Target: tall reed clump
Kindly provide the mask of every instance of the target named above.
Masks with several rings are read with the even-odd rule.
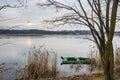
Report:
[[[115,54],[115,71],[114,69],[115,72],[114,73],[116,80],[120,79],[120,48],[117,48]]]
[[[45,48],[40,47],[40,48],[33,47],[32,49],[31,47],[31,49],[28,56],[27,62],[27,66],[25,68],[24,74],[25,74],[27,75],[23,77],[26,78],[27,76],[27,79],[31,80],[31,79],[35,80],[33,79],[38,79],[46,77],[48,78],[49,77],[56,77],[57,65],[57,56],[55,52],[51,51],[49,51]]]
[[[115,54],[115,66],[120,66],[120,48],[117,48]]]
[[[90,69],[91,73],[93,71],[99,70],[100,72],[102,69],[101,61],[100,60],[99,51],[97,49],[93,48],[94,49],[91,49],[89,56],[90,60],[91,58],[90,64],[91,68]]]
[[[103,75],[104,77],[103,72],[103,71],[100,58],[99,52],[94,46],[91,50],[90,48],[90,52],[89,56],[90,60],[90,64],[88,68],[90,72],[90,77],[91,75],[90,80],[95,80],[100,79],[98,80],[103,80]]]

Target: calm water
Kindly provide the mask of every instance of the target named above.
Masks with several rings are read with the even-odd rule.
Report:
[[[95,44],[91,41],[87,39],[85,39],[86,37],[91,38],[91,37],[89,34],[88,36],[82,35],[44,35],[42,36],[0,36],[0,64],[5,63],[13,68],[15,67],[14,64],[19,63],[23,63],[23,65],[25,60],[24,54],[27,54],[31,47],[35,46],[40,47],[38,46],[44,45],[48,50],[52,49],[53,50],[57,53],[58,59],[58,68],[61,75],[61,76],[66,75],[70,74],[69,75],[84,73],[88,70],[84,69],[83,69],[79,72],[74,72],[74,70],[70,69],[71,68],[67,65],[60,65],[61,61],[60,57],[62,56],[67,57],[79,57],[77,56],[88,57],[89,55],[91,50]],[[114,42],[114,47],[120,47],[120,37],[116,36],[115,35]],[[4,79],[3,73],[1,76],[0,74],[0,80],[3,79]]]

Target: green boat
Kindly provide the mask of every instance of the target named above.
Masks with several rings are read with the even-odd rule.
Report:
[[[63,57],[61,56],[62,61],[61,65],[66,64],[90,64],[91,60],[90,58],[78,57]]]

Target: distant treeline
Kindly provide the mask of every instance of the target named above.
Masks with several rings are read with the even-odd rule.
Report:
[[[91,32],[88,30],[73,30],[67,31],[69,30],[58,31],[54,31],[40,30],[33,29],[29,30],[12,30],[0,29],[0,34],[13,35],[21,35],[19,34],[28,35],[30,34],[33,35],[46,34],[51,35],[56,34],[60,35],[58,34],[65,35],[91,35]],[[118,31],[119,32],[115,32],[116,35],[120,35],[120,32]]]
[[[30,30],[8,30],[0,29],[0,34],[50,34],[48,35],[52,34],[50,35],[55,34],[62,34],[66,35],[70,34],[75,35],[82,35],[91,34],[91,32],[89,31],[80,30],[76,30],[72,31],[73,30],[67,31],[68,30],[58,31],[53,31],[39,30],[32,29]]]

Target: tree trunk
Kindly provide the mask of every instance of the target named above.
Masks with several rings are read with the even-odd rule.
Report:
[[[105,54],[104,61],[105,59],[104,70],[105,80],[114,80],[113,74],[114,72],[114,57],[113,48],[113,44],[109,45],[106,45],[106,47],[105,51],[106,49]]]

